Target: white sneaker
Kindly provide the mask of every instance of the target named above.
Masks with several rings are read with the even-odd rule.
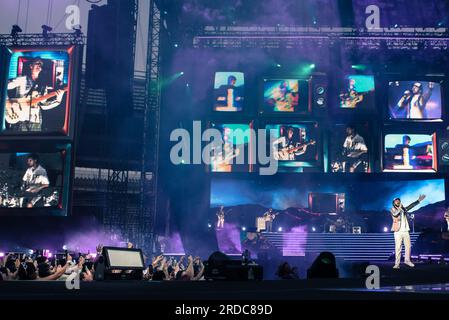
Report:
[[[399,269],[400,267],[400,265],[396,264],[393,266],[393,269]]]
[[[414,267],[415,265],[410,261],[406,261],[403,263],[410,267]]]

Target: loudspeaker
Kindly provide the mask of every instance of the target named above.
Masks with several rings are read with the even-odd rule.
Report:
[[[239,260],[231,260],[228,256],[223,253],[219,252],[214,252],[205,263],[205,270],[204,275],[205,279],[210,280],[244,281],[263,280],[263,267],[259,265],[255,264],[242,265],[242,262]]]
[[[312,75],[312,85],[311,89],[312,91],[311,100],[313,113],[316,115],[323,115],[327,112],[328,104],[328,84],[327,75]]]
[[[99,256],[97,261],[94,263],[95,271],[94,276],[94,280],[99,281],[103,281],[105,277],[105,267],[104,258],[103,256]]]
[[[439,165],[442,166],[449,166],[449,138],[440,138],[439,141],[438,145],[439,151],[438,153],[439,157]]]

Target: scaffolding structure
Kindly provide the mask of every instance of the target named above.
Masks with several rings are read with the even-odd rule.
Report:
[[[149,34],[146,71],[146,86],[145,97],[143,137],[140,188],[140,210],[139,214],[144,222],[141,226],[141,234],[148,250],[152,252],[154,249],[156,237],[154,232],[157,206],[157,200],[159,144],[160,120],[161,93],[160,80],[160,50],[161,18],[160,11],[154,0],[150,0]]]

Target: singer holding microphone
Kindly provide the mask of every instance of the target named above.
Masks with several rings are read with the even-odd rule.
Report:
[[[390,210],[391,215],[393,220],[391,231],[395,232],[394,233],[395,245],[395,262],[394,269],[400,269],[400,264],[401,256],[402,242],[404,242],[405,252],[404,263],[410,267],[414,267],[414,265],[411,261],[411,242],[409,233],[410,229],[408,219],[408,211],[416,206],[425,199],[426,195],[420,195],[417,201],[414,202],[406,207],[402,205],[400,198],[393,199],[393,206]]]

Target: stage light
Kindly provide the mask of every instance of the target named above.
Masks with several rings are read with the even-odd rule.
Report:
[[[396,24],[395,23],[394,28],[398,28],[398,24]]]
[[[166,15],[169,13],[166,11],[163,12],[165,16]]]
[[[209,222],[208,227],[209,228],[213,227],[212,226]]]
[[[356,65],[352,65],[351,68],[355,70],[358,70],[363,71],[367,69],[368,68],[364,65],[358,64],[354,64]]]
[[[17,25],[13,25],[11,31],[11,36],[15,38],[18,36],[18,33],[22,32],[22,29]]]
[[[63,245],[62,248],[64,251],[68,249],[68,246],[67,245]]]
[[[317,66],[314,64],[310,64],[309,67],[311,69],[313,69]]]
[[[47,34],[53,30],[53,28],[47,25],[43,25],[41,26],[42,30],[42,35],[44,38],[48,38],[50,36]]]
[[[75,37],[80,38],[82,37],[82,32],[81,28],[82,29],[81,25],[78,25],[72,28],[74,31]]]
[[[189,87],[190,86],[189,83],[186,83],[186,87]]]
[[[184,72],[180,72],[180,75],[184,75]]]
[[[47,258],[52,258],[53,256],[53,254],[51,252],[47,254]]]
[[[281,64],[276,64],[277,69],[278,68],[281,68],[282,67]]]
[[[315,260],[307,271],[307,279],[320,278],[339,278],[339,272],[337,268],[335,255],[330,252],[321,252]]]
[[[383,232],[388,232],[388,228],[386,227],[384,227],[383,230]]]
[[[314,227],[312,227],[312,232],[316,232],[316,228]]]
[[[241,227],[242,231],[246,231],[246,227],[242,227],[242,229]]]
[[[175,48],[178,48],[179,45],[176,43],[174,45]]]
[[[29,250],[28,251],[29,255],[32,255],[34,252],[35,251],[31,249]]]
[[[0,252],[0,258],[1,258],[5,257],[5,253],[4,252]]]

